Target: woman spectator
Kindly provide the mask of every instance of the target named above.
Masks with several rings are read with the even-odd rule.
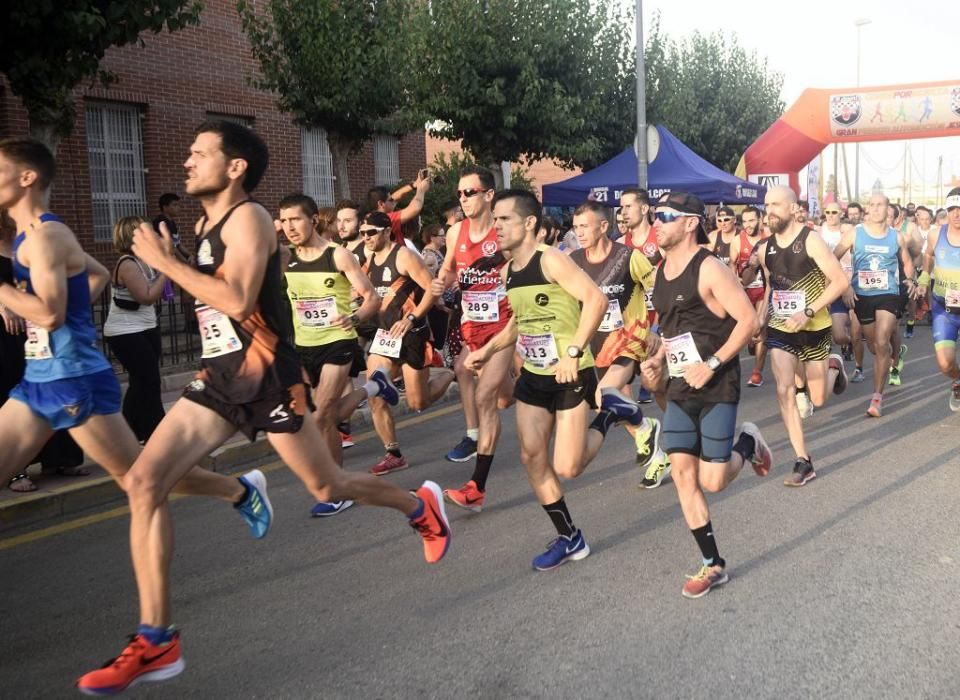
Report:
[[[107,321],[104,327],[104,334],[108,346],[128,373],[128,388],[123,401],[123,415],[140,441],[145,443],[164,416],[161,394],[160,362],[161,354],[161,338],[155,306],[163,291],[165,278],[134,256],[131,252],[133,233],[145,220],[140,217],[135,216],[121,218],[114,226],[113,235],[114,248],[120,255],[113,272],[113,293]]]

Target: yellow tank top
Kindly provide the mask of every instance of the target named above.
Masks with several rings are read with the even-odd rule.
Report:
[[[345,275],[337,269],[334,259],[335,245],[328,245],[316,259],[308,261],[301,260],[294,251],[285,271],[288,295],[291,305],[296,346],[315,347],[338,341],[357,338],[356,330],[346,330],[329,324],[335,317],[351,315],[351,286]]]

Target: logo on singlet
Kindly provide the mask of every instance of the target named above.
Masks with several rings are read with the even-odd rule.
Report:
[[[332,278],[326,278],[323,283],[325,287],[332,288],[333,288],[335,284],[335,280]]]
[[[646,257],[650,257],[659,251],[658,250],[656,244],[649,242],[644,244],[642,251]]]
[[[384,268],[382,274],[382,280],[385,282],[390,282],[392,279],[392,273],[390,268]]]
[[[200,245],[197,252],[197,264],[200,266],[206,266],[213,265],[214,263],[211,246],[209,240],[204,239]]]
[[[498,247],[497,242],[493,241],[484,241],[482,244],[481,249],[485,257],[493,257],[497,253]]]
[[[544,306],[548,305],[549,301],[549,297],[544,293],[540,293],[535,296],[535,303],[540,306]]]

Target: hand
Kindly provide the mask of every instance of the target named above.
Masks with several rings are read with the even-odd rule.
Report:
[[[431,293],[434,297],[441,298],[445,290],[445,286],[442,280],[438,278],[435,278],[431,281],[430,288]]]
[[[389,335],[394,338],[400,338],[414,326],[407,318],[403,318],[392,326],[390,330]]]
[[[665,365],[662,355],[656,355],[640,363],[640,371],[642,378],[646,380],[645,384],[650,387],[661,387],[664,382],[665,376]]]
[[[3,319],[4,325],[8,334],[13,335],[19,335],[25,333],[25,323],[23,319],[10,310],[5,307],[0,307],[0,315]]]
[[[351,315],[339,315],[331,320],[331,327],[335,328],[339,328],[343,330],[350,330],[354,328],[354,326]]]
[[[489,359],[484,351],[484,347],[470,352],[464,361],[464,365],[466,368],[475,372],[480,370],[486,363]]]
[[[578,377],[580,359],[566,356],[560,358],[556,366],[555,379],[557,383],[572,383],[577,381]]]
[[[428,172],[427,177],[423,178],[420,177],[420,173],[419,171],[417,177],[413,183],[413,188],[419,192],[426,192],[430,190],[431,181]]]
[[[787,331],[793,333],[798,331],[807,323],[808,319],[804,311],[800,311],[787,318],[784,324]]]
[[[851,309],[855,307],[855,302],[858,298],[855,293],[851,285],[843,294],[842,298],[846,306]]]
[[[917,285],[914,290],[914,299],[922,299],[926,297],[927,291],[927,287],[922,285]]]
[[[706,385],[713,377],[714,373],[704,361],[687,367],[684,372],[684,379],[691,388],[697,390]],[[795,317],[791,317],[788,322],[793,319]]]
[[[134,231],[132,249],[133,254],[149,266],[160,272],[164,272],[165,263],[174,258],[174,248],[172,239],[165,223],[161,223],[159,236],[150,223],[144,222]]]

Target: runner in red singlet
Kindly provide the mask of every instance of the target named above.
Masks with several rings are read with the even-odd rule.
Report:
[[[760,226],[761,214],[755,206],[747,206],[742,213],[743,230],[729,244],[730,266],[741,282],[754,308],[758,310],[764,298],[765,283],[756,251],[758,244],[768,235]],[[761,334],[751,340],[750,351],[755,357],[755,364],[747,386],[758,387],[764,383],[762,375],[766,358],[766,348],[763,341],[763,328]]]

